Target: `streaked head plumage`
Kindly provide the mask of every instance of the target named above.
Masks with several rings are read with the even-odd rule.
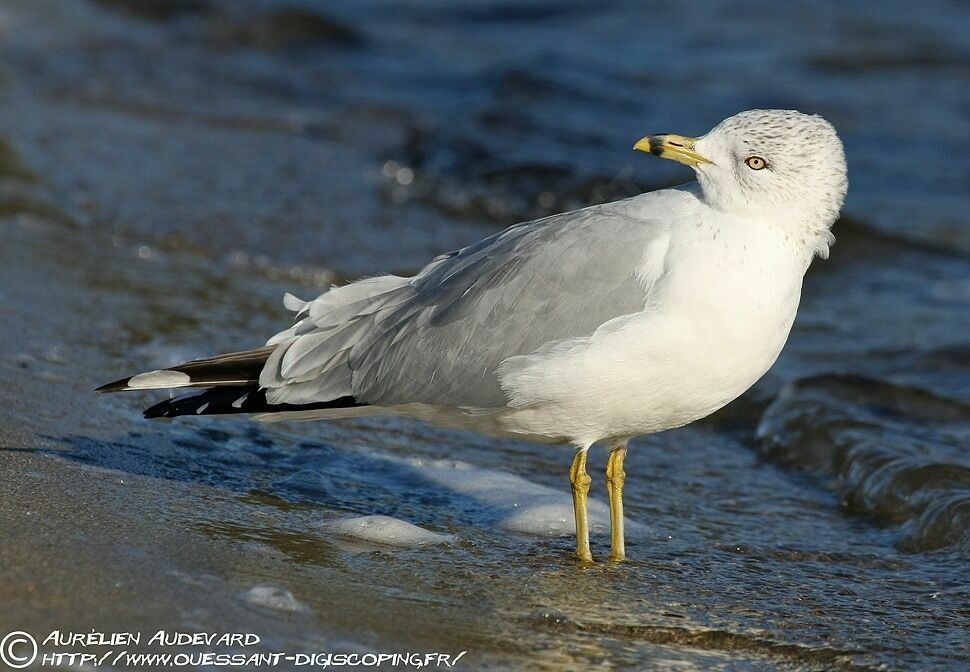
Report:
[[[848,186],[846,162],[842,144],[833,126],[821,117],[790,110],[749,110],[727,118],[702,137],[690,137],[668,133],[646,136],[634,148],[687,164],[695,170],[706,202],[720,211],[750,218],[792,222],[800,228],[800,237],[815,244],[818,252],[824,257],[832,238],[829,229],[840,211]]]
[[[712,162],[696,166],[699,181],[712,204],[725,210],[742,212],[792,210],[803,212],[821,226],[828,228],[837,216],[846,194],[848,184],[846,162],[842,144],[833,126],[822,117],[791,110],[750,110],[724,120],[696,142],[695,150]]]

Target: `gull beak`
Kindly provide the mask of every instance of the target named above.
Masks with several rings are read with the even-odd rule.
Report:
[[[714,164],[711,160],[696,152],[694,148],[699,138],[689,137],[673,134],[655,134],[644,137],[633,146],[635,150],[646,152],[662,158],[674,160],[693,167],[703,164]]]

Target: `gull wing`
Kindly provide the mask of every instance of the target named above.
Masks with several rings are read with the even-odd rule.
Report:
[[[269,342],[278,345],[259,378],[271,403],[301,404],[348,396],[365,403],[382,406],[416,403],[472,408],[502,408],[508,401],[496,375],[499,365],[509,357],[530,353],[555,340],[589,336],[608,320],[644,310],[651,288],[663,272],[670,222],[640,217],[645,196],[516,225],[476,244],[437,258],[411,279],[381,276],[338,288],[307,304],[290,303],[300,314],[298,323]],[[668,191],[648,195],[669,194],[666,205],[681,205],[682,192]]]

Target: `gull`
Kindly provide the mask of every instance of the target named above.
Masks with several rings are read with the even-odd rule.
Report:
[[[729,117],[700,138],[667,133],[644,136],[633,148],[692,167],[695,182],[515,225],[472,245],[436,258],[411,278],[384,274],[333,288],[309,302],[286,294],[284,307],[296,313],[294,325],[271,337],[264,347],[203,359],[122,379],[99,388],[99,392],[194,387],[204,391],[167,400],[145,410],[145,417],[250,413],[263,420],[326,420],[369,415],[403,416],[497,436],[575,447],[570,473],[578,556],[582,564],[592,562],[586,504],[591,481],[586,469],[588,449],[600,441],[610,449],[605,473],[611,520],[611,560],[624,560],[623,508],[624,462],[630,438],[679,427],[707,416],[741,395],[773,365],[788,337],[799,303],[803,277],[815,255],[827,259],[831,233],[848,187],[844,151],[834,128],[820,116],[785,110],[751,110]]]

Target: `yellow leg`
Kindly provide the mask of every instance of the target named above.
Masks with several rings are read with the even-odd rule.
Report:
[[[592,562],[592,557],[590,549],[587,510],[587,499],[591,478],[586,471],[587,447],[578,449],[570,470],[570,482],[572,486],[572,491],[576,528],[577,546],[576,555],[581,561]]]
[[[627,442],[625,441],[612,448],[607,462],[606,475],[606,482],[610,505],[611,531],[611,552],[610,559],[614,561],[621,561],[625,559],[624,520],[622,493],[626,474],[623,468],[624,461],[627,451]]]

